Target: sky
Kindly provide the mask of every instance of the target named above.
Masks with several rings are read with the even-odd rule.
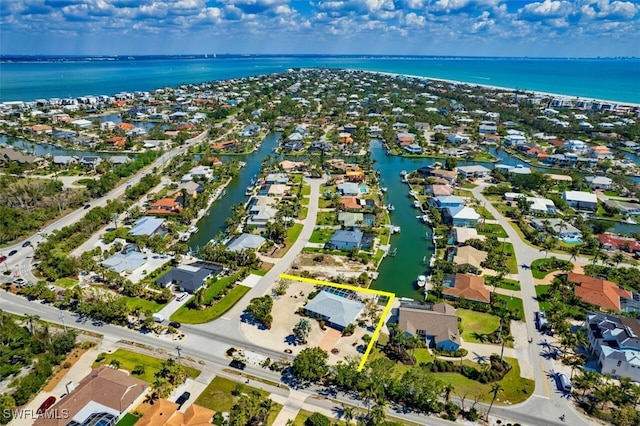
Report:
[[[551,57],[597,57],[640,56],[640,0],[322,0],[0,0],[0,55],[132,55],[165,54],[344,54]]]

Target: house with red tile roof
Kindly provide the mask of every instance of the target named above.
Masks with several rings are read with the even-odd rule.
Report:
[[[620,250],[630,252],[640,252],[640,243],[636,239],[632,238],[624,237],[607,233],[602,234],[597,235],[602,247],[606,250]]]
[[[355,197],[341,197],[340,199],[340,203],[346,211],[347,210],[357,210],[362,209],[359,198]]]
[[[172,198],[163,198],[154,202],[149,208],[146,213],[149,214],[174,214],[178,213],[182,210],[182,206],[176,199]]]
[[[106,143],[118,148],[122,148],[124,147],[126,143],[126,139],[124,137],[118,136],[113,136],[105,141]]]
[[[117,123],[115,127],[120,130],[125,131],[129,131],[135,129],[135,127],[133,124],[127,123]]]
[[[484,277],[474,275],[457,273],[459,274],[447,274],[443,280],[442,293],[444,298],[455,299],[463,299],[476,302],[485,303],[490,303],[490,291],[484,286]]]
[[[235,148],[236,144],[236,141],[232,140],[227,140],[229,141],[226,141],[215,143],[211,145],[212,149],[217,150],[231,149]]]
[[[633,296],[631,291],[621,289],[617,284],[610,281],[581,274],[570,272],[568,275],[568,281],[575,284],[575,295],[581,300],[586,303],[597,306],[605,310],[614,310],[619,311],[621,308],[621,300],[625,299],[632,300]]]

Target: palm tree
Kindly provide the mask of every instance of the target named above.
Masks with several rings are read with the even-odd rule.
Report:
[[[569,359],[567,363],[571,368],[571,370],[570,379],[573,380],[573,377],[575,369],[579,367],[582,367],[585,363],[584,359],[581,357],[577,356]]]
[[[584,397],[587,390],[595,389],[599,385],[602,377],[599,373],[589,370],[583,370],[580,375],[576,377],[574,381],[577,388],[583,390],[582,396]]]
[[[34,334],[35,330],[34,321],[37,322],[40,318],[40,316],[39,315],[35,315],[25,314],[25,318],[29,325],[29,330],[32,335]]]
[[[580,245],[574,245],[569,248],[569,252],[571,256],[570,259],[570,261],[574,261],[577,259],[577,255],[580,253],[582,246]]]
[[[488,335],[485,333],[481,333],[473,331],[471,335],[473,339],[477,340],[480,343],[486,343],[488,340]]]
[[[613,255],[611,260],[614,262],[616,267],[618,267],[619,264],[625,260],[625,256],[620,252],[617,252],[617,253]]]
[[[448,383],[444,386],[444,387],[443,389],[445,401],[447,403],[449,402],[452,391],[453,393],[454,387],[452,384]]]
[[[491,385],[489,393],[493,394],[492,398],[489,409],[488,409],[486,417],[486,418],[488,422],[490,412],[498,394],[502,392],[504,389],[502,385],[498,382],[496,382]]]
[[[115,369],[119,369],[121,364],[119,360],[114,358],[115,359],[110,360],[109,365],[111,368]]]
[[[513,342],[514,340],[513,336],[509,335],[502,337],[502,341],[500,357],[500,362],[503,363],[504,352],[505,344],[508,342]]]
[[[542,243],[543,250],[545,251],[545,259],[547,256],[549,251],[553,249],[556,245],[557,241],[554,237],[547,237]]]
[[[347,424],[350,424],[354,418],[355,414],[355,411],[353,407],[345,407],[343,404],[343,415],[344,419]]]
[[[308,319],[302,318],[296,325],[293,330],[296,337],[304,344],[308,341],[306,339],[311,331],[311,325]]]

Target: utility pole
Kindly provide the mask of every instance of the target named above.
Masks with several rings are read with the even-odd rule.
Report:
[[[66,326],[64,320],[64,313],[62,309],[60,309],[59,312],[59,319],[61,322],[63,326],[65,333],[67,332]]]

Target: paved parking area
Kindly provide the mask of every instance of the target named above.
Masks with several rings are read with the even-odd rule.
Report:
[[[167,399],[172,402],[175,402],[185,391],[190,393],[190,397],[182,406],[178,411],[183,412],[191,406],[199,396],[203,392],[207,386],[207,383],[204,383],[198,380],[191,379],[187,379],[184,383],[173,390]]]

